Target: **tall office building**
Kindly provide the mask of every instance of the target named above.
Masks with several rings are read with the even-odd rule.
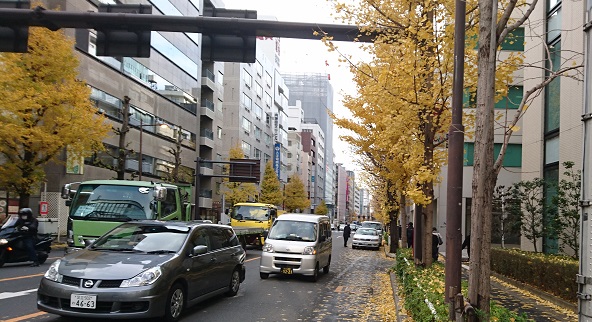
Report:
[[[75,39],[75,50],[80,62],[78,77],[87,83],[91,90],[91,100],[114,128],[120,128],[123,120],[123,100],[126,96],[130,98],[129,115],[130,130],[127,134],[126,148],[131,152],[125,163],[127,179],[137,178],[141,170],[142,180],[161,180],[169,174],[175,161],[168,149],[176,146],[177,138],[181,136],[181,168],[183,175],[180,181],[190,185],[194,183],[195,160],[201,150],[202,136],[211,137],[205,129],[211,130],[214,121],[201,125],[203,109],[199,108],[202,102],[201,91],[202,86],[201,35],[193,33],[165,32],[151,31],[150,58],[96,56],[97,31],[88,29],[66,29],[66,34]],[[97,160],[111,166],[117,161],[113,157],[118,149],[118,136],[114,135],[103,140],[107,151],[83,160],[70,160],[64,152],[64,164],[55,164],[46,166],[47,184],[44,192],[33,196],[30,202],[35,203],[37,198],[44,198],[49,202],[50,216],[67,217],[67,209],[59,197],[61,186],[66,183],[95,179],[112,179],[116,172],[97,166]],[[204,8],[203,0],[193,0],[145,1],[116,1],[123,3],[152,5],[152,15],[178,15],[197,16],[202,15]],[[96,11],[99,3],[114,4],[115,1],[85,1],[63,0],[59,1],[44,1],[45,8],[79,12]],[[204,209],[208,206],[207,200],[201,199],[197,209]],[[202,183],[203,189],[209,189],[206,181]],[[213,92],[220,87],[214,86]]]
[[[327,74],[313,73],[284,73],[283,76],[286,84],[290,91],[289,102],[290,106],[296,105],[296,101],[300,101],[304,114],[304,123],[315,124],[319,125],[324,135],[324,159],[323,163],[324,191],[323,197],[329,209],[331,217],[334,217],[335,207],[334,179],[333,126],[333,121],[329,115],[333,110],[333,88],[330,82]]]

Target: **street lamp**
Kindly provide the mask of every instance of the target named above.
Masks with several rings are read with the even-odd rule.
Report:
[[[138,164],[138,174],[139,172],[138,180],[140,181],[142,180],[143,164],[142,142],[143,134],[143,127],[146,126],[158,126],[155,124],[143,124],[143,122],[142,118],[140,118],[140,122],[139,129],[140,133],[139,140]],[[168,125],[163,123],[162,123],[158,125],[162,128],[168,127]]]

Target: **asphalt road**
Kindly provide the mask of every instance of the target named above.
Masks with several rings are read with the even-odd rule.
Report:
[[[286,276],[272,275],[266,280],[260,280],[258,270],[260,251],[252,249],[247,250],[246,269],[247,275],[236,297],[217,297],[198,304],[184,312],[181,320],[186,321],[218,322],[275,321],[381,321],[380,317],[367,316],[369,300],[373,293],[372,285],[378,273],[383,273],[395,263],[390,259],[385,257],[383,251],[361,250],[353,250],[349,247],[343,247],[342,232],[333,232],[333,258],[329,274],[321,274],[318,282],[314,283],[305,278],[297,276]],[[36,292],[39,282],[50,263],[62,255],[63,251],[53,250],[47,262],[39,267],[30,267],[26,265],[8,264],[0,269],[0,320],[8,322],[25,321],[67,321],[67,319],[36,310]]]

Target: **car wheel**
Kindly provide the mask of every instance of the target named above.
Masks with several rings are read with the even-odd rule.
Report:
[[[238,293],[240,285],[240,273],[238,269],[234,269],[232,273],[229,288],[227,292],[226,293],[227,296],[234,296]]]
[[[324,268],[323,266],[323,272],[324,274],[328,274],[330,269],[331,258],[330,256],[327,264]]]
[[[173,322],[178,321],[184,306],[185,297],[185,293],[183,288],[181,284],[177,283],[170,289],[165,306],[165,317],[164,315],[165,320],[169,322]]]
[[[269,275],[269,273],[264,273],[260,272],[260,278],[263,279],[268,279]]]
[[[317,265],[316,263],[315,268],[312,276],[310,276],[310,280],[313,282],[317,282],[318,280],[319,265],[317,261]]]
[[[6,259],[5,259],[6,257],[5,250],[1,250],[0,253],[0,267],[2,267],[5,263]]]

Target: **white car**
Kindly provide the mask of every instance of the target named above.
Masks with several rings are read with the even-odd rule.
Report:
[[[359,248],[372,248],[378,250],[381,244],[381,237],[379,234],[378,230],[371,228],[364,228],[362,227],[357,230],[353,236],[352,243],[352,249]]]

